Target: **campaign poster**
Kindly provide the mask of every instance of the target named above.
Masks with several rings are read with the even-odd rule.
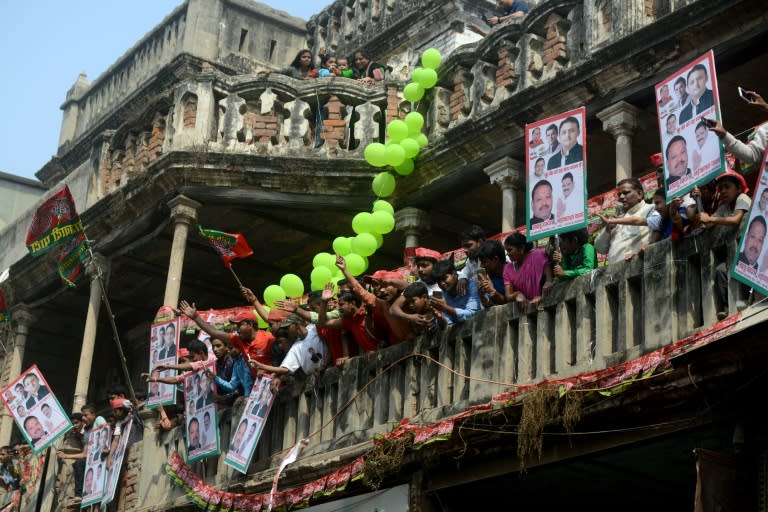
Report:
[[[710,181],[719,174],[726,170],[725,154],[723,146],[716,134],[708,129],[705,119],[721,120],[716,72],[713,52],[710,51],[689,64],[655,86],[658,120],[664,166],[664,177],[667,201],[684,195],[696,186]]]
[[[104,425],[91,430],[88,436],[87,454],[82,496],[81,509],[94,504],[100,503],[104,494],[107,477],[107,457],[110,448],[112,437],[111,427],[108,425]]]
[[[220,451],[218,421],[215,400],[216,395],[215,386],[215,376],[211,369],[201,369],[186,378],[184,382],[184,393],[186,426],[187,460],[188,464],[207,457],[219,455]]]
[[[35,454],[42,452],[72,427],[69,417],[53,393],[38,367],[33,365],[5,388],[0,393],[5,406],[16,422],[17,426]]]
[[[768,174],[766,170],[768,166],[768,150],[763,156],[759,177],[757,181],[750,211],[739,243],[738,256],[734,262],[732,269],[732,276],[749,287],[753,288],[763,295],[768,295],[768,244],[764,243],[768,226]]]
[[[271,389],[272,376],[263,375],[256,379],[232,439],[225,458],[225,463],[241,472],[246,473],[270,410],[274,401],[274,394]]]
[[[180,337],[179,328],[179,319],[175,318],[172,320],[153,324],[151,327],[149,372],[152,377],[172,377],[176,375],[176,370],[155,371],[157,365],[176,364]],[[174,404],[176,400],[176,385],[159,382],[153,382],[151,378],[148,384],[147,405],[150,409],[162,405]]]
[[[101,502],[104,506],[114,500],[116,490],[118,486],[121,469],[127,446],[133,426],[133,420],[129,419],[122,429],[118,443],[112,456],[112,463],[106,475],[106,485]]]
[[[582,107],[526,126],[526,204],[527,238],[532,241],[562,232],[586,227],[587,216],[586,197],[586,156],[585,109]]]

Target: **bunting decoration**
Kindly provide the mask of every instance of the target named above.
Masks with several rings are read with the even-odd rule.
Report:
[[[253,251],[249,246],[244,236],[238,233],[228,233],[221,231],[205,229],[200,225],[198,225],[198,230],[201,236],[207,239],[210,244],[222,259],[226,267],[231,267],[232,260],[245,258],[252,255]]]

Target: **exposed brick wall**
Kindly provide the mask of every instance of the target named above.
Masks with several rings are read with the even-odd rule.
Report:
[[[558,61],[562,62],[567,61],[565,32],[562,27],[563,18],[554,13],[550,15],[545,24],[546,32],[547,36],[544,45],[544,55],[543,60],[546,67]]]
[[[321,137],[329,147],[338,147],[345,142],[346,128],[346,123],[343,118],[342,113],[342,109],[343,105],[337,96],[331,96],[326,104],[327,114],[327,118],[323,120],[323,127]]]
[[[498,52],[498,67],[496,71],[496,88],[512,88],[516,84],[517,76],[515,72],[513,56],[509,52],[507,49],[500,49]]]
[[[272,114],[262,114],[250,109],[244,114],[243,118],[246,131],[245,138],[245,143],[249,144],[262,143],[266,144],[273,143],[277,140],[278,134],[278,117]]]
[[[463,119],[469,111],[469,89],[470,85],[465,80],[463,72],[457,72],[454,81],[454,90],[450,97],[450,115],[451,121]]]
[[[387,96],[386,119],[387,125],[391,120],[400,119],[401,117],[399,108],[400,102],[400,98],[398,95],[398,89],[396,85],[387,86]]]
[[[133,510],[138,503],[138,489],[139,476],[141,469],[141,461],[140,456],[143,443],[140,441],[133,445],[127,454],[126,458],[123,463],[123,469],[118,490],[119,495],[116,498],[118,511]]]
[[[149,163],[155,161],[162,152],[162,148],[165,138],[166,121],[165,117],[157,113],[153,121],[152,129],[147,150],[148,152],[148,159]]]

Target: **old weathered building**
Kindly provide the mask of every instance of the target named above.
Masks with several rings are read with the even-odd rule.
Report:
[[[136,388],[147,363],[149,326],[158,308],[188,298],[204,308],[241,305],[235,282],[204,241],[191,232],[196,224],[244,233],[256,254],[234,264],[245,284],[258,291],[290,271],[308,279],[313,253],[329,250],[334,236],[349,234],[352,215],[371,206],[373,169],[361,158],[364,145],[383,137],[385,123],[415,108],[424,114],[429,141],[412,175],[400,178],[394,198],[399,226],[371,261],[373,269],[400,266],[404,245],[454,249],[458,231],[473,223],[499,233],[524,222],[524,124],[583,105],[587,113],[589,195],[605,192],[623,177],[647,174],[649,154],[659,151],[653,85],[706,50],[715,50],[724,124],[736,134],[763,120],[760,113],[736,97],[736,85],[760,89],[768,60],[765,5],[755,0],[537,0],[524,18],[490,29],[480,20],[494,5],[463,0],[338,0],[306,22],[247,0],[187,0],[92,83],[81,75],[66,95],[58,154],[36,174],[52,193],[66,182],[72,191],[108,282],[108,295]],[[246,477],[214,459],[192,468],[210,484],[223,490],[257,496],[269,491],[282,452],[309,435],[310,443],[280,481],[280,490],[318,483],[311,504],[369,492],[370,487],[392,488],[391,508],[438,510],[528,504],[552,508],[575,504],[605,509],[690,508],[696,487],[695,447],[727,454],[747,510],[766,508],[766,438],[759,420],[767,344],[760,327],[768,315],[758,303],[718,324],[713,295],[713,253],[733,250],[733,240],[711,233],[695,239],[654,244],[643,256],[556,287],[538,309],[492,308],[434,338],[392,347],[328,370],[296,393],[281,393]],[[122,379],[94,271],[73,290],[63,288],[49,259],[33,259],[23,246],[31,211],[0,231],[0,269],[10,268],[10,277],[2,286],[11,305],[12,323],[0,381],[7,382],[32,363],[38,364],[65,406],[104,401],[104,389]],[[182,431],[156,432],[152,412],[146,412],[144,439],[131,450],[117,506],[125,510],[186,508],[190,500],[164,473],[173,450],[183,451]],[[372,87],[344,78],[301,80],[257,71],[284,67],[302,47],[344,55],[363,47],[392,68],[385,81]],[[422,50],[437,46],[444,54],[437,85],[417,106],[403,100],[402,89]],[[365,475],[340,488],[326,477],[358,460]],[[71,482],[62,477],[61,492],[43,495],[43,510],[60,509]],[[0,445],[12,438],[12,420],[3,411]],[[544,383],[570,379],[563,398]],[[49,482],[63,465],[49,464]],[[231,416],[224,415],[224,446]]]

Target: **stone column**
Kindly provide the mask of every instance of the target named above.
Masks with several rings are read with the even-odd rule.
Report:
[[[597,113],[597,117],[603,122],[603,129],[613,135],[616,141],[616,182],[632,176],[632,136],[636,129],[640,128],[640,110],[627,102],[622,101]]]
[[[418,247],[420,246],[419,236],[425,231],[430,229],[431,226],[428,213],[419,209],[411,207],[406,207],[395,212],[396,229],[404,232],[406,237],[405,244],[406,249]]]
[[[183,195],[179,195],[167,203],[171,209],[171,216],[174,222],[174,235],[172,245],[163,304],[175,306],[178,304],[181,279],[183,267],[186,245],[189,229],[196,221],[197,210],[201,204]]]
[[[485,168],[484,171],[489,176],[491,183],[496,184],[502,190],[502,213],[501,232],[507,232],[511,231],[517,227],[515,218],[516,196],[521,184],[524,183],[524,165],[521,161],[508,157],[503,157]]]
[[[101,286],[99,282],[100,276],[104,281],[105,288],[109,270],[107,261],[101,254],[94,254],[94,258],[86,264],[86,271],[90,279],[90,295],[77,374],[72,412],[79,412],[82,406],[86,405],[90,381],[92,362],[96,339],[99,313],[102,300]]]
[[[15,334],[12,350],[8,364],[8,381],[9,383],[21,374],[26,342],[31,324],[35,321],[36,317],[27,306],[22,303],[10,309],[10,317]],[[13,418],[3,406],[2,411],[2,420],[0,423],[0,447],[10,443],[13,423]]]

